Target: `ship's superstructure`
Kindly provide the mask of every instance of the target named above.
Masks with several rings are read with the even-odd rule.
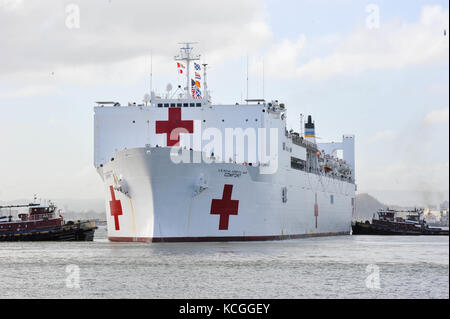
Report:
[[[116,102],[99,102],[95,109],[95,154],[94,163],[104,183],[105,190],[109,240],[119,241],[198,241],[279,239],[350,233],[355,191],[354,168],[354,135],[344,135],[342,142],[317,144],[315,138],[315,124],[310,115],[305,125],[305,135],[297,133],[286,128],[287,107],[278,101],[248,100],[246,104],[214,105],[207,89],[205,64],[201,65],[194,62],[194,71],[190,73],[190,62],[198,58],[191,55],[192,48],[187,43],[176,58],[180,71],[187,74],[186,86],[174,91],[169,85],[166,95],[151,94],[142,104],[130,103],[124,106]],[[337,150],[343,150],[343,159],[338,159],[336,155]],[[201,71],[203,67],[203,88],[201,88]]]

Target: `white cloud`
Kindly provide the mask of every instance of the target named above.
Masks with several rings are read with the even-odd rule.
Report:
[[[0,0],[0,10],[11,11],[20,9],[23,5],[23,0]]]
[[[398,136],[398,134],[396,131],[387,129],[389,130],[386,130],[380,131],[376,133],[370,138],[368,140],[369,143],[384,142],[390,140],[392,140]]]
[[[425,6],[422,10],[420,20],[415,23],[386,22],[381,24],[379,29],[372,29],[361,27],[342,37],[331,53],[322,57],[314,57],[302,64],[298,61],[302,59],[303,49],[308,46],[310,41],[306,41],[304,36],[300,36],[302,43],[285,40],[278,44],[274,44],[268,55],[272,57],[273,67],[268,67],[268,71],[272,71],[272,76],[288,76],[305,77],[311,79],[322,79],[337,75],[357,75],[365,71],[375,69],[394,69],[403,68],[407,66],[447,60],[449,55],[449,47],[448,36],[443,36],[444,29],[448,30],[449,20],[449,13],[439,6]],[[280,64],[285,64],[285,72],[279,72],[275,67]],[[312,43],[317,44],[320,40],[314,39]]]
[[[178,42],[190,40],[199,42],[198,51],[215,60],[222,59],[226,56],[235,56],[247,51],[257,49],[267,44],[271,37],[271,33],[267,24],[262,0],[251,0],[243,2],[239,0],[229,0],[225,3],[206,0],[200,0],[188,3],[182,0],[160,1],[101,1],[79,0],[73,3],[79,6],[79,28],[67,28],[66,21],[68,14],[64,3],[47,0],[26,2],[0,0],[0,35],[2,39],[2,52],[0,81],[5,80],[21,83],[25,81],[48,81],[48,73],[53,72],[59,76],[59,83],[67,81],[85,84],[93,82],[112,81],[110,75],[119,79],[125,77],[137,79],[144,73],[143,69],[148,66],[148,58],[152,49],[155,60],[160,59],[163,63],[170,64],[178,48]],[[147,64],[138,64],[146,59]]]
[[[430,112],[425,116],[424,121],[427,124],[448,124],[449,122],[449,107],[448,107],[440,109],[434,110]]]
[[[24,87],[7,90],[0,91],[0,99],[1,99],[24,98],[39,95],[43,95],[57,91],[56,90],[56,88],[52,86],[48,85],[37,85],[35,86],[26,86]]]
[[[272,46],[271,48],[264,57],[265,71],[268,74],[275,77],[289,77],[295,75],[295,67],[297,63],[299,52],[305,47],[306,39],[305,35],[300,35],[296,41],[292,43],[289,39],[284,39]],[[253,63],[252,67],[252,71],[255,72],[260,66],[262,62],[260,58]]]
[[[421,165],[408,161],[394,161],[387,165],[375,165],[366,170],[358,176],[358,184],[367,186],[365,188],[378,189],[420,191],[427,192],[440,191],[448,191],[449,162],[433,163],[429,163],[426,165]]]

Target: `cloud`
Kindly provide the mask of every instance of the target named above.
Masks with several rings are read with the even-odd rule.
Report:
[[[360,185],[366,185],[366,188],[378,189],[403,190],[426,192],[437,192],[448,191],[449,161],[437,163],[429,163],[425,165],[416,164],[409,161],[395,160],[389,164],[375,165],[358,176]]]
[[[38,95],[43,95],[51,93],[56,91],[57,90],[54,86],[46,85],[38,85],[34,86],[27,86],[15,89],[7,90],[0,91],[0,99],[6,99],[21,98],[30,97]]]
[[[152,49],[155,60],[159,59],[165,63],[171,64],[173,55],[177,52],[179,41],[198,41],[197,50],[216,60],[229,56],[239,55],[248,50],[262,47],[270,41],[271,33],[267,24],[262,0],[251,0],[243,2],[239,0],[230,0],[225,3],[205,0],[192,1],[188,6],[183,0],[159,1],[101,1],[79,0],[75,2],[77,10],[66,6],[70,2],[57,2],[48,0],[21,2],[23,1],[0,0],[0,35],[2,39],[2,52],[0,81],[5,80],[17,82],[47,80],[46,76],[52,71],[59,75],[59,82],[66,81],[81,83],[91,83],[91,81],[111,81],[110,74],[120,79],[122,76],[138,78],[148,66],[148,58]],[[138,64],[145,60],[147,64]]]
[[[295,66],[297,63],[299,53],[304,49],[306,42],[306,38],[304,35],[300,35],[296,41],[292,43],[289,39],[284,39],[272,46],[268,52],[264,55],[265,72],[271,76],[280,77],[288,77],[295,76]],[[262,62],[262,58],[253,61],[251,70],[256,73]]]
[[[449,107],[445,107],[447,108],[437,109],[432,111],[427,114],[424,119],[425,124],[430,124],[428,125],[437,124],[448,124],[449,122]]]
[[[393,21],[382,23],[378,29],[371,29],[364,27],[360,27],[354,30],[346,36],[340,37],[340,41],[333,41],[329,43],[337,43],[330,53],[323,56],[315,56],[302,63],[299,62],[308,58],[304,54],[310,46],[324,41],[317,39],[309,40],[302,35],[294,42],[287,40],[274,44],[267,54],[272,57],[273,65],[268,67],[268,71],[272,71],[271,76],[301,77],[319,80],[338,75],[358,75],[364,71],[378,69],[400,69],[408,66],[448,60],[449,52],[448,36],[443,36],[444,29],[448,30],[449,20],[449,13],[439,6],[426,6],[422,9],[420,19],[415,23],[408,23]],[[280,64],[285,64],[283,71],[275,67]],[[286,55],[287,55],[286,63],[283,63]]]
[[[0,10],[11,11],[17,10],[23,7],[23,0],[0,0]]]
[[[368,139],[369,144],[370,143],[383,142],[390,140],[392,140],[398,136],[398,134],[396,131],[387,129],[389,130],[385,130],[377,132],[377,133]]]

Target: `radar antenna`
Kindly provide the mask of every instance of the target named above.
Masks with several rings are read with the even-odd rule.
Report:
[[[186,70],[187,70],[186,74],[187,80],[185,89],[186,91],[186,97],[189,98],[190,96],[191,87],[190,70],[190,62],[193,61],[200,60],[200,55],[193,56],[191,55],[193,47],[191,47],[192,44],[196,44],[198,42],[181,42],[183,43],[178,43],[184,46],[180,48],[180,54],[176,56],[175,55],[175,60],[178,61],[185,61],[186,63]]]

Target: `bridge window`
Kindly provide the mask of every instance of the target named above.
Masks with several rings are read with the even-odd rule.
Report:
[[[184,103],[183,106],[184,107],[188,107],[190,105],[188,103]]]
[[[156,105],[159,107],[163,107],[163,105],[164,104],[160,103]]]
[[[305,170],[306,164],[307,163],[303,160],[293,157],[291,157],[291,168],[298,170]]]
[[[178,103],[177,106],[178,107],[182,107],[182,103]]]
[[[169,105],[170,104],[166,103],[165,102],[164,107],[169,107]]]
[[[197,108],[198,107],[201,107],[201,103],[196,103]]]
[[[170,106],[171,107],[175,107],[176,106],[175,103],[171,103]]]
[[[190,103],[190,107],[195,107],[195,103]]]

